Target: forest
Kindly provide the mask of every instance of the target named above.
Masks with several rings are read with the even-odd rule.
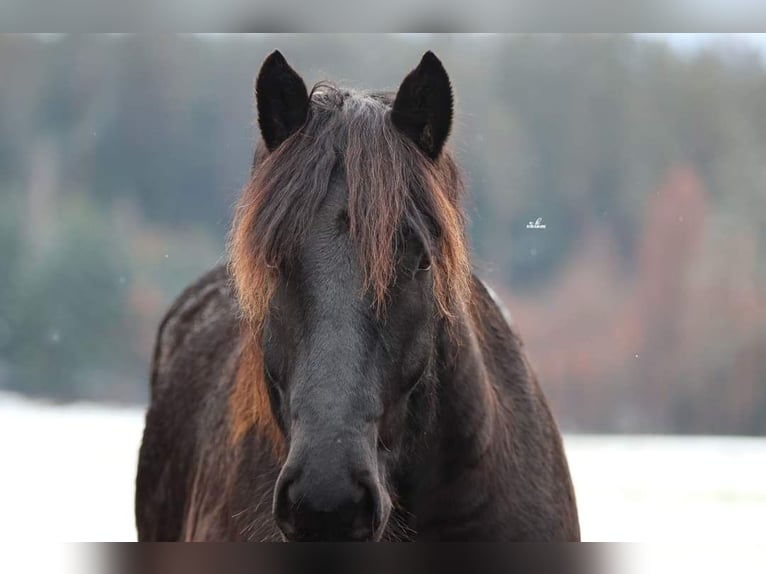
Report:
[[[144,36],[116,35],[43,37],[0,35],[0,388],[59,401],[94,400],[134,404],[147,400],[149,363],[157,327],[169,304],[191,280],[225,258],[226,235],[239,190],[248,178],[256,132],[252,81],[264,56],[277,47],[310,84],[326,79],[359,89],[393,90],[428,48],[445,62],[456,96],[456,120],[450,143],[464,171],[469,192],[466,204],[475,269],[506,301],[561,426],[567,431],[732,434],[766,434],[766,69],[761,55],[743,45],[724,45],[685,55],[660,42],[624,35],[571,36],[511,35]]]

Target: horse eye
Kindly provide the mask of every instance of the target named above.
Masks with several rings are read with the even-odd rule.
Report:
[[[431,269],[431,258],[424,254],[420,261],[418,267],[418,271],[427,271]]]

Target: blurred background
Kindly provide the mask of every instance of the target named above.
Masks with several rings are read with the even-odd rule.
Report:
[[[147,399],[148,366],[157,325],[170,303],[191,280],[222,259],[233,204],[247,177],[256,132],[252,98],[253,78],[266,54],[278,47],[309,84],[327,78],[353,87],[394,90],[426,49],[433,49],[446,64],[457,96],[457,118],[451,141],[470,183],[467,209],[476,268],[508,304],[564,431],[582,433],[649,433],[766,434],[766,39],[757,36],[339,35],[253,36],[3,35],[0,44],[0,389],[61,402],[84,400],[143,405]],[[540,217],[545,228],[527,228]]]

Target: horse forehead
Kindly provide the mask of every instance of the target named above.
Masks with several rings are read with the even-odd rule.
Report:
[[[338,160],[329,181],[327,192],[320,206],[320,213],[324,211],[336,214],[348,208],[349,193],[344,170],[342,163]]]
[[[330,241],[336,238],[339,233],[344,231],[343,226],[339,225],[348,214],[348,187],[340,170],[336,169],[328,182],[327,190],[311,218],[310,224],[309,243],[318,241]]]
[[[359,273],[355,247],[351,239],[348,227],[348,191],[344,180],[338,176],[332,176],[327,193],[311,222],[311,229],[303,244],[302,254],[304,267],[308,272],[306,279],[310,285],[325,284],[341,284],[354,287],[358,279]]]

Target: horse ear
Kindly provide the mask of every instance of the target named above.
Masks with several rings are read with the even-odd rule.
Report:
[[[406,76],[397,93],[393,106],[391,119],[394,125],[411,139],[433,160],[438,157],[447,138],[451,127],[453,108],[453,96],[449,78],[441,62],[432,52],[428,51],[424,55],[417,67]]]
[[[306,87],[302,79],[288,63],[277,49],[269,55],[263,63],[256,82],[256,99],[259,125],[262,137],[269,151],[273,151],[284,141],[304,124],[309,110],[309,98]]]

